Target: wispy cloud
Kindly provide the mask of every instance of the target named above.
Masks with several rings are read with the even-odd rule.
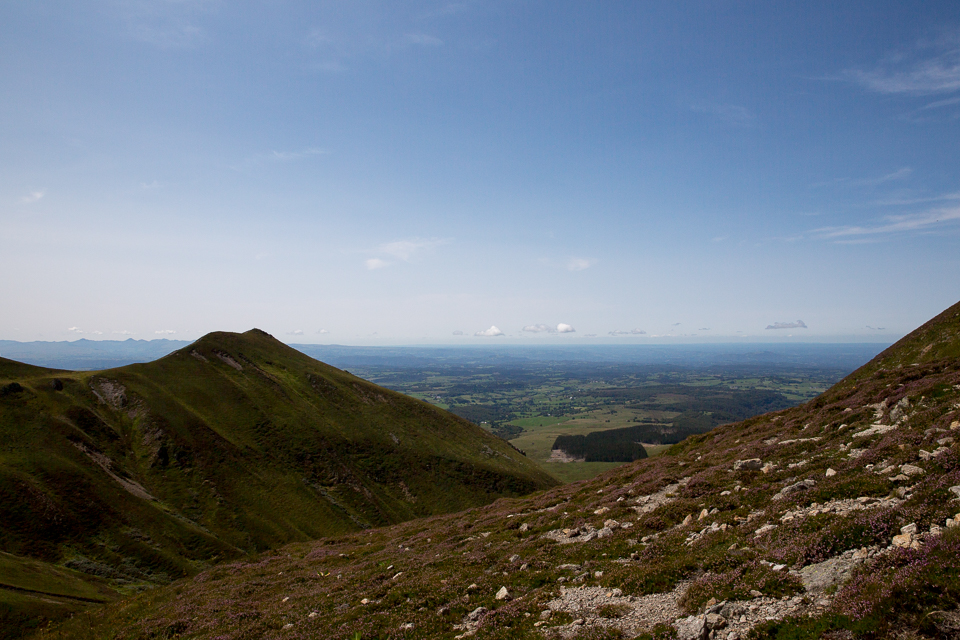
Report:
[[[170,335],[178,333],[174,330],[168,329],[164,329],[166,330],[157,330],[153,333],[163,335]]]
[[[528,325],[523,327],[522,331],[532,333],[550,333],[555,331],[554,327],[544,324],[536,324],[534,325]]]
[[[311,147],[296,151],[280,151],[272,150],[268,152],[256,154],[249,156],[231,168],[237,171],[241,171],[257,166],[273,164],[288,163],[328,154],[330,152],[320,147]]]
[[[34,190],[26,195],[21,197],[18,202],[22,205],[27,205],[35,203],[42,199],[45,195],[45,190]]]
[[[903,206],[945,201],[960,200],[960,192],[952,192],[933,196],[908,198],[910,197],[889,198],[878,200],[874,202],[875,205],[888,206]]]
[[[67,328],[68,332],[80,334],[84,332],[78,327],[74,326],[74,327]]]
[[[617,337],[626,336],[633,336],[646,335],[647,333],[646,331],[639,329],[635,328],[630,330],[614,330],[607,333],[611,336]]]
[[[712,116],[718,119],[725,124],[738,127],[747,127],[752,125],[755,120],[755,116],[747,109],[741,106],[729,104],[705,103],[697,103],[689,106],[693,112]]]
[[[918,111],[929,111],[955,105],[960,104],[960,97],[956,97],[947,99],[935,101],[919,108]]]
[[[443,45],[443,41],[435,36],[419,33],[414,33],[404,35],[404,41],[411,44],[426,46],[438,46]]]
[[[323,328],[321,328],[315,333],[320,334],[328,334],[330,333],[327,329]]]
[[[912,51],[898,52],[882,60],[871,69],[846,69],[841,76],[856,83],[871,91],[884,94],[906,94],[921,95],[954,92],[960,90],[960,33],[955,32],[932,42],[923,42],[914,47]]]
[[[444,45],[444,41],[438,36],[420,31],[397,33],[393,25],[371,24],[358,25],[352,32],[331,32],[327,27],[311,29],[303,40],[303,45],[309,56],[315,59],[306,66],[316,71],[335,73],[347,72],[360,61],[369,60],[385,61],[405,51],[435,49]]]
[[[452,332],[452,335],[457,336],[463,336],[464,334],[465,333],[461,330],[456,330]]]
[[[135,332],[131,332],[126,330],[123,330],[119,331],[113,331],[112,333],[116,335],[135,335]]]
[[[304,331],[301,329],[298,329],[287,332],[287,335],[300,336],[304,335]]]
[[[960,220],[960,207],[939,209],[913,214],[886,216],[883,223],[863,226],[851,225],[819,228],[812,231],[813,235],[818,238],[831,240],[863,238],[870,236],[877,236],[926,230],[941,225]]]
[[[379,251],[405,261],[410,261],[416,254],[426,250],[435,248],[450,243],[450,239],[431,238],[427,239],[416,238],[408,240],[403,240],[391,242],[380,245]]]
[[[200,19],[206,14],[212,13],[219,4],[218,0],[168,0],[162,1],[140,0],[115,0],[112,5],[125,25],[128,36],[145,43],[164,49],[181,49],[194,47],[206,40],[206,32],[200,25]]]
[[[368,269],[373,270],[390,266],[395,261],[414,262],[419,255],[440,246],[448,244],[453,240],[442,238],[415,238],[384,243],[378,246],[375,252],[393,259],[393,261],[378,257],[369,258],[365,262]]]
[[[580,271],[585,270],[596,264],[597,260],[590,258],[571,258],[567,263],[566,267],[570,271]]]
[[[802,328],[806,329],[807,325],[801,320],[797,320],[796,322],[776,322],[766,327],[767,330],[794,329],[798,328]]]
[[[859,187],[872,187],[895,181],[906,179],[912,175],[913,171],[911,167],[901,167],[900,169],[878,176],[857,179],[848,177],[836,178],[831,180],[815,183],[810,186],[813,188],[836,186]]]
[[[492,325],[489,329],[475,332],[474,335],[478,337],[497,337],[505,335],[501,330],[494,325]]]

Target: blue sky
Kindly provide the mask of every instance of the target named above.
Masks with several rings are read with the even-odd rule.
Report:
[[[502,344],[756,340],[893,340],[960,300],[960,4],[954,2],[363,2],[231,2],[212,0],[108,0],[80,3],[39,1],[0,5],[0,299],[0,338],[18,340],[195,338],[209,331],[261,328],[286,341],[352,344]]]

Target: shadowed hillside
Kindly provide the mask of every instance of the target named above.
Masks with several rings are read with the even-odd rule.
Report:
[[[92,638],[190,637],[203,638],[678,638],[685,640],[757,638],[956,638],[960,626],[960,304],[914,332],[814,401],[689,437],[662,456],[626,465],[592,480],[457,513],[287,547],[249,561],[220,565],[195,577],[106,608],[98,615],[66,624],[47,637]]]
[[[214,333],[155,362],[96,372],[72,372],[43,369],[0,358],[0,552],[0,615],[20,622],[58,607],[41,601],[53,593],[70,602],[62,610],[115,597],[111,587],[125,593],[190,575],[215,562],[291,542],[342,534],[487,503],[499,496],[519,495],[557,483],[506,443],[462,419],[309,358],[259,330],[242,334]],[[33,593],[39,601],[25,603]]]

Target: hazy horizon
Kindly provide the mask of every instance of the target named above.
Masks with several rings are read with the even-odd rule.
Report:
[[[891,343],[960,299],[960,3],[874,1],[797,3],[464,1],[224,3],[218,0],[106,0],[77,4],[42,1],[0,5],[0,261],[1,339],[24,342],[87,339],[195,339],[211,331],[261,328],[288,343],[370,345],[794,342]]]

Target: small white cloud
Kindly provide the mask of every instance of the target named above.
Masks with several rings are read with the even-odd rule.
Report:
[[[646,335],[647,331],[635,328],[627,331],[621,330],[615,330],[607,333],[611,336],[617,337],[624,336],[629,336]]]
[[[155,334],[166,335],[176,334],[175,330],[166,329],[168,330],[158,330],[154,332]]]
[[[453,330],[453,335],[457,336],[461,336],[465,334],[464,333],[462,330],[455,330],[454,332]]]
[[[23,205],[27,205],[35,203],[42,199],[45,195],[45,190],[35,190],[24,196],[19,199],[19,203]]]
[[[328,334],[329,332],[328,330],[321,328],[315,333],[320,334]]]
[[[365,264],[368,270],[375,270],[383,268],[391,264],[379,258],[370,258],[365,261]]]
[[[570,271],[581,271],[589,268],[596,263],[596,259],[578,258],[572,258],[567,263],[567,269]]]
[[[478,331],[473,335],[480,337],[494,337],[501,336],[505,335],[501,330],[494,325],[493,324],[490,328],[484,331]]]
[[[559,333],[571,333],[576,332],[575,328],[568,324],[564,323],[558,323],[556,330]]]
[[[406,34],[404,38],[407,43],[426,46],[439,46],[443,44],[442,40],[436,37],[424,34]]]
[[[96,330],[89,333],[96,335],[101,335],[104,333],[101,331]]]
[[[802,320],[798,320],[795,322],[775,322],[774,324],[766,326],[766,329],[771,330],[790,329],[803,328],[807,328],[807,326]]]
[[[83,331],[78,327],[71,327],[67,329],[68,332],[77,333],[83,333]]]
[[[526,332],[537,333],[548,333],[556,331],[554,328],[545,324],[537,324],[535,325],[528,325],[523,327],[522,331]]]
[[[134,332],[131,332],[126,330],[123,330],[119,331],[113,331],[112,333],[116,335],[134,335]]]
[[[304,335],[304,331],[301,329],[296,329],[298,330],[293,330],[288,332],[288,335],[293,335],[300,336]]]

